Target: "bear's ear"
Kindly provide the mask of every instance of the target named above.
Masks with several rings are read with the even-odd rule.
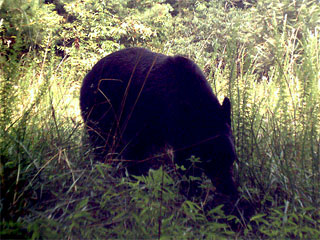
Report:
[[[225,97],[222,105],[222,109],[223,115],[228,124],[231,125],[231,104],[229,98]]]

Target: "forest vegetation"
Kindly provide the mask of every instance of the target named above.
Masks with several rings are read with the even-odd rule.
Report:
[[[0,6],[0,173],[1,180],[0,225],[1,238],[62,239],[149,239],[153,238],[166,239],[232,238],[237,239],[320,239],[320,4],[318,0],[127,0],[2,0]],[[188,57],[198,64],[205,74],[219,100],[229,96],[232,103],[232,126],[239,160],[234,167],[234,175],[242,198],[249,202],[253,210],[251,218],[226,215],[219,206],[208,211],[205,207],[206,199],[197,198],[190,200],[179,193],[180,180],[166,166],[150,171],[148,176],[138,176],[134,182],[130,177],[117,177],[117,168],[105,163],[94,161],[87,142],[79,107],[79,92],[84,76],[98,60],[114,51],[133,46],[143,47],[169,55],[181,54]],[[212,191],[210,181],[203,176],[203,188]]]

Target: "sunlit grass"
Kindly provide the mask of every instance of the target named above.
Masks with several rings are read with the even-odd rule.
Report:
[[[223,68],[215,68],[214,78],[209,76],[209,80],[220,101],[227,95],[232,101],[233,129],[239,161],[235,166],[236,177],[241,186],[242,197],[249,199],[253,204],[255,215],[242,225],[242,230],[234,233],[226,222],[229,220],[219,208],[213,209],[214,221],[208,221],[200,202],[190,202],[177,192],[177,185],[181,182],[166,175],[166,181],[170,183],[162,189],[159,184],[162,174],[168,174],[160,170],[151,172],[149,176],[138,178],[138,182],[133,182],[128,178],[116,178],[115,170],[111,166],[92,161],[90,150],[84,141],[83,126],[79,106],[79,92],[82,80],[86,72],[94,62],[80,55],[66,59],[43,56],[30,57],[20,62],[18,74],[10,76],[14,84],[10,90],[13,97],[8,108],[9,112],[1,130],[1,173],[4,179],[1,183],[6,200],[1,204],[5,214],[13,216],[17,224],[12,228],[27,229],[33,238],[92,238],[157,237],[159,218],[163,219],[162,236],[171,236],[191,238],[199,237],[290,238],[294,237],[309,238],[320,236],[319,228],[320,170],[320,58],[319,35],[317,30],[302,41],[303,55],[294,55],[294,45],[290,44],[298,39],[279,38],[279,50],[285,55],[279,55],[278,62],[270,70],[267,77],[260,79],[254,72],[254,65],[246,73],[241,67],[246,56],[239,55],[236,59],[230,59]],[[160,204],[158,195],[162,190],[165,194],[165,200]],[[241,70],[236,73],[234,64],[239,64]],[[3,223],[6,228],[12,227],[9,223]],[[8,81],[3,74],[1,81]],[[163,206],[162,217],[159,211]]]

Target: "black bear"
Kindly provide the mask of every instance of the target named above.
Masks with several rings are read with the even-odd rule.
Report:
[[[221,106],[202,72],[194,62],[182,56],[168,56],[150,51],[142,48],[130,48],[115,52],[100,60],[84,78],[80,96],[80,105],[82,114],[91,144],[95,149],[95,154],[101,158],[124,159],[129,173],[136,175],[147,173],[150,167],[149,157],[169,146],[173,149],[175,163],[189,169],[186,174],[200,177],[203,171],[212,181],[219,193],[226,194],[230,196],[237,196],[236,184],[233,179],[232,168],[236,156],[231,129],[231,108],[229,99],[225,98]],[[192,156],[199,157],[200,161],[192,164],[188,159]]]

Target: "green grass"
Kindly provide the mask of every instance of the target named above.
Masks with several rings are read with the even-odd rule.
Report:
[[[258,79],[255,73],[255,63],[251,62],[248,70],[244,69],[246,51],[239,51],[238,55],[229,58],[226,66],[215,69],[215,78],[208,77],[219,100],[228,95],[232,101],[233,128],[239,161],[235,167],[235,176],[241,187],[241,197],[250,201],[254,209],[254,215],[247,221],[239,222],[238,229],[231,228],[233,216],[225,216],[220,205],[207,213],[202,199],[187,200],[178,190],[181,180],[166,167],[150,172],[148,176],[133,181],[126,177],[117,177],[117,168],[121,168],[121,163],[112,165],[94,162],[86,141],[78,104],[80,84],[85,72],[80,55],[70,59],[59,60],[50,52],[50,48],[41,56],[30,53],[1,75],[1,136],[0,140],[1,162],[1,235],[8,238],[27,236],[35,239],[60,238],[83,239],[106,238],[214,238],[291,238],[320,239],[320,56],[319,33],[315,32],[303,40],[292,37],[279,35],[276,45],[276,62],[269,71],[267,79]],[[301,41],[302,51],[296,52],[294,41]],[[209,190],[211,185],[205,180],[203,185]]]

